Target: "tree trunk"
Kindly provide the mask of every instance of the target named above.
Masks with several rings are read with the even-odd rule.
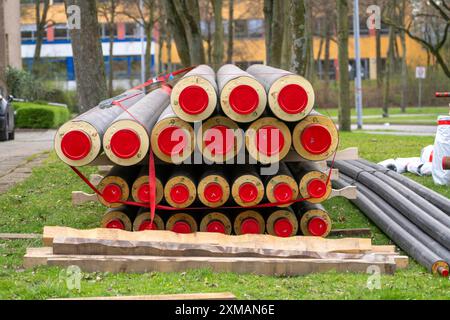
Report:
[[[170,27],[170,31],[172,35],[176,45],[177,51],[181,61],[181,64],[186,67],[191,65],[190,50],[183,24],[175,9],[174,1],[178,0],[164,0],[163,2],[165,11],[166,12],[167,22]]]
[[[214,12],[215,29],[214,31],[213,54],[212,52],[213,60],[213,65],[215,70],[218,70],[221,65],[222,65],[224,56],[224,39],[223,20],[222,16],[223,0],[211,0]]]
[[[227,63],[231,64],[233,62],[234,42],[234,0],[229,0],[229,7],[228,28],[228,36],[227,57]]]
[[[386,64],[385,79],[384,83],[383,100],[383,117],[389,117],[390,89],[390,81],[391,75],[394,65],[394,54],[395,38],[395,34],[394,27],[390,26],[389,29],[389,43],[388,54]]]
[[[95,1],[76,0],[66,0],[66,6],[76,5],[80,8],[81,14],[81,29],[70,29],[75,70],[77,81],[77,90],[79,101],[79,111],[84,112],[95,106],[107,97],[107,91],[105,77],[105,69],[99,31],[99,26],[97,14],[97,7]]]
[[[42,14],[41,11],[41,5],[40,1],[36,1],[35,7],[36,21],[36,42],[33,60],[32,72],[36,74],[40,74],[40,68],[41,52],[43,41],[45,34],[46,30],[47,18],[49,7],[49,0],[44,0],[43,3]]]
[[[307,39],[306,38],[306,11],[305,4],[304,0],[290,0],[290,16],[289,16],[292,33],[291,55],[292,53],[290,71],[297,74],[305,76],[306,72],[309,52]]]
[[[151,77],[151,63],[152,59],[151,54],[151,50],[153,34],[154,24],[155,24],[153,11],[151,12],[149,22],[144,25],[146,36],[147,41],[146,42],[145,54],[146,64],[145,62],[146,68],[145,73],[146,79],[150,79]]]
[[[315,67],[314,51],[313,40],[314,40],[313,35],[313,19],[312,4],[312,0],[305,0],[306,18],[306,39],[309,52],[307,58],[308,59],[307,64],[307,69],[306,76],[309,81],[314,81],[316,72]]]
[[[266,58],[266,62],[269,66],[271,62],[271,54],[270,52],[272,40],[272,32],[273,10],[273,4],[274,0],[264,0],[264,10],[265,32],[265,36]]]
[[[349,8],[347,0],[337,0],[337,21],[338,43],[339,76],[339,126],[341,131],[351,131],[351,119],[350,96],[349,67],[349,54],[348,50],[349,34]]]
[[[114,90],[113,86],[114,76],[114,65],[113,67],[114,51],[115,29],[116,28],[115,24],[116,6],[115,0],[110,0],[109,7],[109,13],[105,13],[108,15],[109,14],[109,55],[108,60],[109,64],[108,75],[108,94],[111,98],[113,96],[113,92]]]
[[[158,61],[158,68],[157,73],[160,74],[165,73],[166,71],[163,65],[163,57],[162,52],[164,45],[164,44],[167,40],[167,35],[165,25],[161,23],[158,23],[159,33],[159,37],[158,42],[159,42],[158,46],[159,46],[157,61]]]
[[[377,86],[378,90],[381,90],[383,82],[382,77],[383,77],[382,72],[382,67],[381,48],[381,30],[376,30],[376,39],[375,37],[376,45],[376,68],[377,82]]]
[[[168,34],[167,35],[166,45],[167,49],[167,57],[168,55],[167,62],[167,72],[171,73],[173,71],[172,64],[172,41],[172,34],[167,29]]]
[[[402,67],[402,82],[401,105],[401,112],[405,114],[408,101],[408,70],[406,54],[407,53],[406,38],[406,34],[404,31],[400,31],[401,44],[402,48],[402,61],[401,59]],[[402,0],[400,19],[402,26],[405,22],[407,5],[406,0]]]
[[[270,55],[270,64],[271,66],[279,68],[281,65],[282,49],[282,45],[280,45],[280,40],[283,39],[283,34],[284,18],[283,1],[274,1],[273,6],[273,16],[271,30],[271,39],[269,57]]]
[[[285,70],[289,70],[291,61],[291,46],[292,32],[289,18],[285,18],[284,20],[283,33],[282,51],[281,62],[281,68]],[[290,6],[288,1],[283,1],[283,9],[284,15],[285,17],[289,17],[289,10]]]

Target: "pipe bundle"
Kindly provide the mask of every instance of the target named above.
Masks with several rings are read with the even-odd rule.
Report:
[[[336,167],[340,170],[341,179],[335,183],[339,187],[345,187],[354,183],[358,188],[358,198],[351,201],[380,228],[391,239],[418,262],[433,273],[447,277],[449,273],[450,253],[450,200],[398,174],[383,167],[364,160],[355,161],[337,162]]]
[[[252,66],[245,71],[229,63],[216,71],[206,65],[196,67],[175,82],[173,88],[163,85],[147,94],[134,89],[103,103],[60,128],[55,139],[55,147],[61,160],[74,167],[91,164],[102,152],[115,166],[98,184],[99,202],[110,208],[101,223],[105,227],[138,231],[143,230],[166,229],[181,233],[201,231],[231,234],[268,233],[275,236],[286,237],[301,234],[326,237],[331,230],[331,219],[320,203],[329,198],[331,191],[328,175],[313,163],[330,158],[337,149],[338,133],[331,119],[314,111],[315,94],[311,84],[304,78],[286,71],[261,65]],[[151,183],[156,187],[155,203],[172,210],[159,210],[151,224],[149,210],[136,207],[150,205]],[[155,179],[149,179],[149,150],[155,154],[157,161]],[[291,153],[295,153],[302,162],[290,163],[284,160]],[[269,173],[268,165],[279,169]],[[300,200],[308,203],[292,204]]]

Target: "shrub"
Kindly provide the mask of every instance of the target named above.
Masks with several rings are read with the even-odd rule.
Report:
[[[46,129],[51,128],[55,128],[61,125],[66,122],[70,119],[70,113],[67,108],[54,106],[44,105],[29,103],[15,103],[14,107],[17,112],[16,117],[16,126],[19,128]]]
[[[7,79],[7,84],[9,91],[9,93],[15,97],[27,100],[34,100],[41,99],[44,91],[45,91],[40,81],[39,81],[30,73],[24,70],[16,69],[8,66],[6,75]]]

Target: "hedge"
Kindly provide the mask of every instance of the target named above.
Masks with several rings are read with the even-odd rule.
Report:
[[[70,113],[68,109],[63,107],[54,106],[37,104],[29,103],[14,103],[14,107],[17,112],[16,115],[16,127],[21,128],[46,129],[51,128],[56,128],[68,121],[70,118]]]

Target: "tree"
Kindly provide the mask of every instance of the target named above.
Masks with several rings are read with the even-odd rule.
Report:
[[[115,31],[116,27],[115,20],[118,13],[117,11],[118,5],[117,0],[108,0],[104,2],[101,2],[98,8],[99,12],[105,19],[107,23],[109,35],[109,55],[108,60],[109,64],[108,73],[108,92],[109,96],[113,96],[113,91],[114,69],[113,63],[114,51]]]
[[[204,64],[205,62],[205,54],[203,45],[203,41],[200,24],[200,12],[198,0],[166,0],[163,1],[166,14],[176,45],[182,64],[186,66]]]
[[[450,27],[450,0],[418,0],[413,2],[413,13],[406,28],[393,19],[386,19],[384,22],[398,29],[403,31],[411,38],[425,47],[431,55],[435,58],[437,63],[442,69],[446,76],[450,78],[450,60],[445,58],[445,46],[449,39]]]
[[[234,32],[234,0],[229,0],[229,6],[228,27],[228,41],[227,50],[227,63],[231,63],[233,62]]]
[[[38,74],[39,72],[39,68],[41,57],[41,53],[42,45],[46,30],[48,21],[47,22],[47,17],[50,5],[48,0],[43,0],[42,6],[40,0],[35,0],[35,8],[36,30],[35,36],[36,40],[35,50],[33,58],[33,65],[32,69],[33,73]]]
[[[107,97],[107,91],[105,77],[105,69],[99,31],[98,14],[96,1],[74,0],[65,0],[66,9],[74,5],[80,7],[80,17],[81,21],[80,28],[72,28],[70,31],[77,84],[77,89],[79,104],[79,111],[84,112],[95,106]]]
[[[266,33],[266,59],[268,64],[274,67],[281,67],[282,51],[282,45],[280,45],[280,39],[283,39],[284,28],[284,18],[283,1],[271,0],[265,0],[264,3],[265,27]]]
[[[211,0],[212,5],[214,13],[214,19],[215,23],[213,49],[212,55],[213,65],[216,71],[220,67],[223,62],[224,54],[224,37],[223,20],[222,16],[223,0]]]
[[[350,91],[349,72],[349,53],[348,49],[349,37],[349,9],[348,0],[337,0],[337,23],[338,45],[339,79],[339,126],[341,131],[351,131]]]
[[[131,6],[128,0],[122,0],[124,9],[120,13],[130,18],[143,28],[147,42],[146,40],[145,57],[146,65],[145,76],[147,79],[151,78],[151,70],[150,66],[151,58],[151,48],[153,35],[153,31],[157,22],[163,20],[160,6],[158,0],[143,0],[141,8],[141,0],[131,0]]]
[[[290,0],[290,13],[289,17],[290,21],[290,29],[292,34],[291,43],[291,65],[290,70],[295,73],[301,75],[306,75],[306,72],[308,63],[308,59],[310,52],[308,47],[307,32],[307,14],[305,4],[305,0]]]

